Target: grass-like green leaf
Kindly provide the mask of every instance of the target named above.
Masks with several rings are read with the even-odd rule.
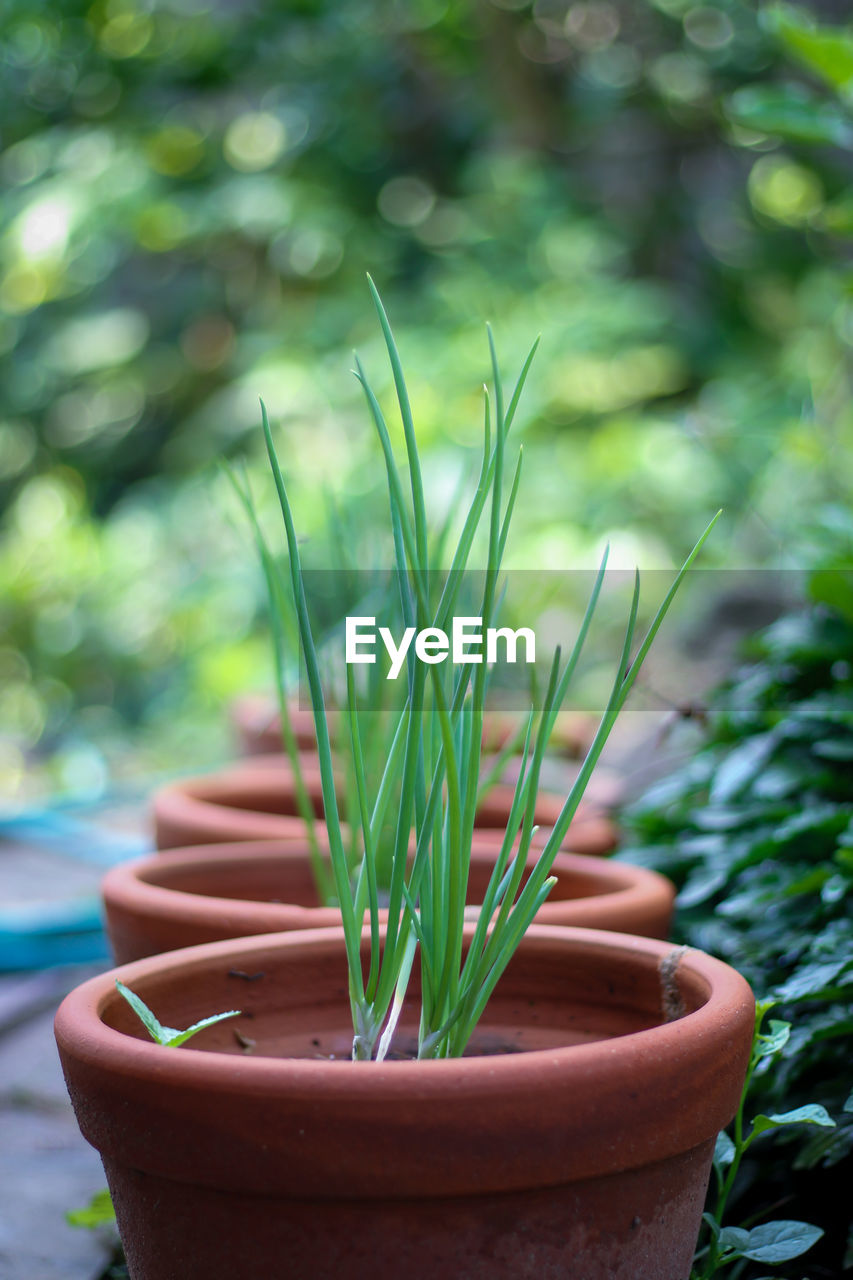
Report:
[[[483,726],[490,674],[485,662],[464,665],[461,670],[418,662],[411,650],[400,678],[404,696],[393,715],[384,758],[369,770],[352,673],[347,671],[348,751],[352,764],[347,815],[354,829],[355,878],[352,884],[343,847],[317,649],[309,621],[298,543],[285,481],[276,455],[266,411],[261,407],[264,435],[285,525],[292,594],[314,711],[335,890],[341,906],[349,967],[355,1057],[385,1056],[396,1025],[416,953],[420,952],[422,987],[419,1056],[461,1054],[495,986],[553,884],[549,871],[593,768],[680,583],[714,524],[713,520],[682,567],[637,651],[633,653],[640,580],[636,581],[614,686],[599,731],[551,836],[522,889],[534,828],[534,806],[548,741],[590,630],[605,574],[605,555],[574,646],[564,667],[557,651],[541,707],[533,706],[520,731],[525,743],[509,821],[468,953],[462,958],[474,817],[482,792],[481,763]],[[393,376],[405,445],[409,492],[398,464],[388,424],[358,356],[354,365],[379,442],[386,477],[396,577],[405,627],[447,629],[459,596],[461,579],[478,536],[487,542],[479,615],[484,633],[492,625],[502,602],[501,568],[521,482],[521,451],[513,462],[507,455],[507,439],[538,344],[531,346],[507,403],[494,335],[487,329],[492,386],[484,394],[483,449],[476,486],[454,548],[446,520],[436,538],[451,566],[437,586],[429,561],[431,543],[414,421],[401,360],[385,309],[373,282],[369,282]],[[378,845],[386,813],[395,818],[393,839],[384,864],[388,923],[382,938],[378,926]],[[361,925],[369,920],[370,952],[365,983],[360,953]]]

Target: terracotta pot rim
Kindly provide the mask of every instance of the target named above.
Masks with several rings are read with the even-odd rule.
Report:
[[[663,1054],[688,1040],[703,1041],[719,1020],[720,1006],[754,1004],[747,982],[727,964],[701,952],[653,939],[608,931],[569,926],[531,925],[520,945],[527,951],[577,948],[657,965],[675,952],[681,952],[678,971],[680,981],[692,980],[705,997],[701,1006],[676,1020],[602,1041],[488,1058],[489,1072],[509,1086],[530,1064],[550,1060],[570,1070],[573,1061],[581,1073],[588,1060],[599,1060],[603,1043],[611,1060],[634,1052],[635,1047],[653,1036]],[[252,956],[280,948],[307,951],[342,947],[344,935],[342,927],[267,934],[203,944],[134,961],[89,979],[65,997],[57,1014],[57,1038],[75,1039],[74,1023],[87,1025],[77,1046],[85,1054],[115,1056],[123,1066],[159,1073],[164,1047],[114,1030],[101,1020],[105,1010],[120,998],[114,987],[117,976],[128,986],[179,967],[191,972],[228,957],[233,967],[250,969]],[[356,1071],[359,1082],[369,1080],[372,1093],[389,1083],[394,1091],[403,1078],[414,1078],[439,1096],[447,1087],[448,1079],[480,1075],[483,1057],[418,1061],[352,1062],[252,1056],[237,1059],[243,1071],[275,1088],[275,1081],[290,1076],[326,1080],[332,1093],[337,1093],[341,1076]],[[170,1057],[170,1068],[186,1080],[196,1076],[223,1084],[234,1074],[235,1057],[214,1051],[198,1049]]]
[[[211,913],[228,917],[229,927],[252,923],[261,910],[270,920],[269,931],[277,927],[277,919],[299,917],[307,928],[340,923],[339,911],[332,906],[225,897],[159,883],[177,870],[202,873],[205,866],[266,865],[306,860],[309,854],[305,840],[285,839],[234,842],[169,849],[167,858],[157,853],[122,863],[109,870],[103,879],[101,891],[108,910],[130,908],[148,915],[178,914],[186,920],[210,919]],[[561,852],[554,861],[552,873],[563,880],[581,879],[594,887],[577,899],[553,898],[544,907],[594,903],[628,911],[652,899],[674,900],[675,889],[665,877],[651,870],[597,857]],[[494,861],[495,847],[487,840],[480,841],[476,832],[472,844],[472,863],[479,866]]]
[[[273,798],[285,790],[292,773],[287,756],[270,754],[242,759],[209,773],[184,777],[163,785],[153,796],[152,811],[158,846],[164,854],[193,842],[206,843],[243,840],[304,839],[304,824],[298,816],[255,807],[259,793]],[[583,853],[606,854],[616,846],[615,826],[602,809],[587,801],[582,801],[563,844],[565,848]],[[499,783],[486,795],[477,829],[485,839],[498,840],[514,795],[513,788]],[[555,825],[565,799],[561,793],[542,789],[537,798],[537,821],[543,832]],[[314,801],[322,803],[321,776],[316,756],[301,757],[303,780]],[[487,815],[497,810],[500,816],[489,821]]]
[[[182,1181],[265,1196],[284,1192],[302,1199],[365,1199],[478,1194],[558,1185],[657,1163],[711,1141],[736,1110],[752,1032],[755,1004],[745,980],[723,963],[695,951],[680,958],[676,987],[693,1011],[674,1021],[594,1041],[496,1056],[441,1060],[377,1062],[256,1056],[188,1048],[171,1050],[106,1025],[104,1014],[130,1023],[113,981],[117,975],[145,998],[149,987],[166,989],[178,970],[184,982],[220,986],[231,968],[276,974],[269,996],[295,1011],[300,993],[287,977],[323,971],[323,1001],[340,999],[347,1020],[342,930],[325,929],[207,944],[127,964],[90,980],[66,997],[56,1017],[56,1038],[83,1134],[101,1151],[133,1167]],[[589,1005],[593,1022],[613,989],[612,1016],[627,1008],[626,1026],[649,1014],[649,996],[659,998],[660,965],[675,949],[663,942],[594,930],[532,925],[509,969],[503,1015],[524,1026],[533,983],[543,979],[542,1009],[565,989],[565,972],[576,974],[586,999],[565,996],[585,1026],[582,1004]],[[269,1018],[276,1008],[259,986],[254,1013]],[[311,1007],[305,1007],[305,1024],[312,1028]]]

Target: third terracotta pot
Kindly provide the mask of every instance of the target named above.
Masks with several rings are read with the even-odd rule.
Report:
[[[162,788],[154,795],[152,807],[157,848],[164,850],[201,844],[277,839],[304,840],[304,823],[298,815],[291,767],[286,757],[269,755],[247,759],[221,771],[177,781]],[[618,841],[615,825],[602,811],[582,803],[562,845],[567,851],[595,856],[611,853]],[[500,785],[491,789],[477,814],[478,837],[500,847],[513,796],[512,787]],[[564,797],[540,790],[536,807],[536,820],[540,828],[534,841],[541,845],[560,814]],[[306,755],[301,763],[305,786],[318,814],[323,814],[319,768],[314,758]]]

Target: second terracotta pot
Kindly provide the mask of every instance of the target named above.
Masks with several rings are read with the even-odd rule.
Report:
[[[307,851],[295,843],[251,842],[247,844],[200,846],[118,865],[105,876],[102,889],[108,932],[117,963],[210,941],[296,929],[339,926],[341,913],[334,907],[318,906]],[[617,862],[569,854],[559,854],[552,870],[558,881],[536,918],[539,924],[584,926],[662,938],[668,934],[675,891],[671,883],[658,873]],[[481,901],[494,863],[494,851],[477,844],[472,848],[470,902]]]
[[[204,844],[276,839],[303,840],[304,824],[298,815],[291,766],[285,757],[269,755],[248,759],[223,770],[203,776],[182,779],[156,791],[152,805],[157,848],[161,850]],[[617,843],[616,827],[604,813],[582,803],[562,845],[571,852],[597,856],[611,853]],[[513,794],[512,787],[500,785],[491,789],[477,814],[478,835],[499,848],[507,822]],[[540,790],[536,808],[537,832],[534,843],[542,845],[559,815],[564,797]],[[319,767],[314,759],[306,755],[301,769],[305,785],[317,813],[323,813]]]

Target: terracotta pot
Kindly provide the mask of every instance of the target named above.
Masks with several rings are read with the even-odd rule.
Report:
[[[231,705],[231,718],[242,750],[248,755],[282,753],[282,737],[276,699],[262,694],[253,694],[237,698]],[[574,759],[582,756],[592,739],[598,722],[584,712],[564,711],[557,718],[550,746],[551,753]],[[517,713],[490,711],[484,716],[483,746],[488,751],[497,751],[506,745],[517,731],[521,717]],[[310,750],[316,746],[313,713],[309,708],[293,705],[290,709],[291,726],[299,749]]]
[[[234,700],[230,709],[231,720],[237,735],[241,750],[247,755],[278,754],[282,752],[283,746],[278,705],[275,699],[262,694],[244,696]],[[316,750],[316,737],[313,713],[310,709],[292,705],[289,709],[291,727],[299,749],[306,752]]]
[[[101,1152],[133,1280],[218,1280],[287,1274],[288,1279],[464,1276],[468,1279],[686,1280],[700,1223],[715,1136],[736,1110],[749,1053],[755,1008],[748,986],[731,968],[698,952],[678,953],[664,943],[604,932],[533,926],[501,980],[481,1024],[475,1051],[499,1050],[496,1056],[355,1063],[341,1059],[351,1041],[342,930],[319,930],[215,943],[144,960],[92,979],[67,997],[57,1014],[55,1035],[81,1132]],[[213,1011],[241,1006],[244,1016],[207,1029],[182,1050],[151,1043],[113,985],[117,973],[168,1024],[183,1027]]]
[[[578,854],[593,856],[604,856],[613,852],[618,843],[618,833],[614,822],[595,805],[583,800],[563,842],[563,848]],[[492,843],[496,849],[500,848],[513,802],[514,790],[511,786],[500,784],[490,789],[478,810],[476,820],[479,839]],[[534,847],[542,847],[561,813],[565,795],[540,790],[536,804],[536,820],[540,827],[533,839]]]
[[[153,807],[156,847],[161,850],[204,844],[273,839],[304,839],[304,824],[298,815],[289,763],[285,756],[265,756],[244,760],[226,770],[169,784],[155,793]],[[573,852],[594,855],[611,853],[618,841],[613,823],[601,812],[582,804],[566,836],[563,846]],[[505,829],[512,800],[512,788],[499,785],[490,791],[477,817],[478,833],[498,847]],[[562,797],[541,790],[537,802],[537,821],[541,827],[533,842],[542,846],[562,807]],[[323,813],[319,766],[307,755],[301,764],[304,781],[317,813]]]
[[[157,790],[153,796],[152,809],[156,847],[165,850],[201,844],[275,839],[304,842],[305,828],[296,803],[291,766],[286,757],[268,755],[248,759],[216,772],[178,780]],[[316,813],[322,815],[323,807],[320,771],[315,757],[303,753],[299,761],[304,783]]]
[[[116,962],[122,963],[166,951],[217,940],[286,930],[339,926],[340,914],[336,908],[318,905],[306,849],[273,841],[244,844],[201,846],[121,864],[108,871],[102,885],[107,927]],[[610,929],[661,938],[668,934],[675,891],[670,881],[652,871],[602,859],[560,853],[552,870],[558,881],[537,916],[538,923]],[[493,849],[473,846],[470,883],[472,904],[482,900],[494,862]]]

